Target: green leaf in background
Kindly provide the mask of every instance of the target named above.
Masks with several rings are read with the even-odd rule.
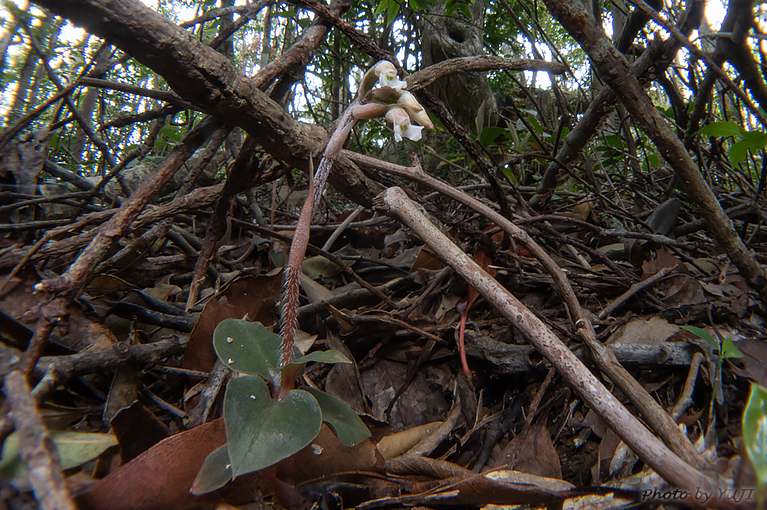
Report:
[[[705,330],[701,328],[693,326],[681,326],[681,329],[687,330],[696,335],[702,339],[705,340],[713,346],[718,348],[719,346],[718,342],[712,337],[712,335]]]
[[[345,446],[354,446],[360,443],[370,436],[370,432],[354,410],[346,403],[322,391],[312,388],[303,388],[313,395],[319,404],[322,411],[322,420],[327,423],[336,435],[340,442]]]
[[[738,136],[742,134],[743,130],[739,125],[733,122],[714,122],[703,127],[698,133],[709,136]]]
[[[279,401],[273,400],[263,379],[252,376],[242,376],[229,381],[224,398],[224,420],[226,429],[228,452],[231,463],[233,477],[268,467],[296,453],[311,443],[318,436],[322,423],[322,413],[318,402],[310,393],[300,390],[291,390]]]
[[[481,145],[487,146],[491,144],[500,136],[509,133],[506,129],[499,127],[488,127],[483,129],[479,137],[479,141]]]
[[[374,15],[378,15],[388,9],[388,5],[390,0],[381,0],[374,10]]]
[[[350,363],[352,362],[340,352],[336,350],[328,350],[326,351],[316,351],[306,355],[295,358],[292,363],[285,365],[282,370],[288,370],[305,364],[311,362],[318,362],[331,364],[340,363]]]
[[[192,485],[190,492],[194,495],[201,495],[219,489],[228,483],[232,478],[231,464],[228,455],[227,446],[223,445],[209,454],[205,460]]]
[[[179,126],[166,125],[160,128],[160,133],[164,136],[171,139],[176,142],[180,142],[184,135],[181,127]]]
[[[763,149],[767,146],[767,133],[760,131],[747,131],[742,134],[743,140],[749,142],[751,150],[757,151]]]
[[[395,0],[389,0],[389,4],[387,12],[387,25],[391,25],[396,18],[399,12],[400,4]]]
[[[417,12],[424,12],[429,10],[431,6],[432,2],[431,0],[409,0],[409,5],[411,9]]]
[[[743,439],[747,454],[752,463],[756,477],[757,485],[757,492],[759,500],[758,509],[763,507],[765,486],[767,488],[767,388],[752,382],[750,395],[744,411],[742,428],[743,434]]]
[[[225,319],[218,324],[213,335],[213,345],[219,359],[231,369],[245,373],[259,375],[265,379],[272,380],[279,371],[279,352],[281,344],[281,337],[274,333],[270,332],[260,323],[234,319]]]
[[[113,434],[59,431],[50,431],[49,433],[58,451],[62,470],[70,469],[81,465],[95,458],[108,448],[117,444],[117,440]],[[2,455],[0,459],[0,478],[8,480],[19,478],[27,479],[27,470],[19,455],[19,444],[18,433],[14,432],[4,442],[2,448]]]
[[[375,7],[374,14],[377,15],[386,12],[387,25],[391,25],[398,13],[400,7],[399,3],[395,0],[383,0]]]
[[[742,161],[746,159],[748,155],[748,151],[751,147],[751,143],[745,140],[741,140],[732,144],[728,152],[728,156],[730,160],[731,165],[734,167],[738,166]]]

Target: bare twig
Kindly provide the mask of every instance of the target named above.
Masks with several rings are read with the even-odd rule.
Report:
[[[29,472],[29,478],[37,501],[44,510],[76,510],[66,489],[61,470],[59,455],[43,424],[41,416],[37,410],[35,400],[31,397],[25,377],[20,371],[13,371],[5,377],[4,390],[6,397],[10,403],[11,413],[19,439],[20,453]]]
[[[631,286],[631,288],[610,303],[598,316],[599,320],[603,320],[608,316],[616,309],[633,296],[642,290],[654,284],[666,276],[671,271],[670,268],[663,268],[654,275],[646,279]]]
[[[334,231],[322,247],[323,250],[329,251],[335,242],[364,209],[363,206],[358,206]]]
[[[712,487],[712,482],[676,455],[646,429],[603,385],[546,326],[510,293],[476,264],[421,214],[400,188],[390,188],[377,199],[377,206],[387,213],[396,215],[430,245],[436,253],[460,274],[505,316],[557,369],[560,374],[578,393],[640,457],[670,483],[681,488]]]
[[[381,170],[422,183],[479,212],[502,228],[505,232],[537,258],[551,276],[561,293],[570,311],[579,334],[588,347],[597,366],[617,384],[638,408],[651,426],[671,449],[686,461],[697,467],[702,467],[704,463],[688,439],[676,426],[665,411],[629,373],[620,365],[612,351],[597,340],[591,322],[590,315],[583,310],[565,274],[552,258],[524,231],[500,214],[476,200],[423,171],[418,162],[412,167],[405,167],[379,161],[365,156],[349,154],[350,158],[358,163]]]

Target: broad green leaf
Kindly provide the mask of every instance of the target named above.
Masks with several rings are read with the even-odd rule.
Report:
[[[482,145],[487,146],[493,143],[499,136],[507,134],[509,132],[505,129],[500,127],[491,127],[493,126],[483,129],[479,137],[479,141]]]
[[[623,141],[620,135],[609,135],[605,136],[605,138],[606,142],[612,147],[619,148],[619,149],[623,148]]]
[[[200,495],[208,493],[218,489],[227,484],[232,478],[231,464],[228,456],[227,445],[223,445],[209,454],[205,460],[192,485],[190,492],[194,495]]]
[[[752,382],[750,395],[744,411],[743,420],[743,439],[746,451],[753,465],[757,480],[757,484],[763,492],[764,488],[767,484],[767,388]]]
[[[748,150],[752,147],[750,142],[745,140],[740,140],[740,141],[733,143],[728,152],[728,156],[733,167],[737,166],[748,157]]]
[[[767,133],[760,131],[748,131],[742,134],[744,140],[750,143],[750,148],[755,151],[759,150],[764,149],[767,144]]]
[[[182,131],[180,126],[174,126],[166,125],[160,129],[160,133],[165,136],[177,142],[181,141],[184,135]]]
[[[389,4],[391,0],[382,0],[376,7],[374,11],[374,15],[378,15],[387,10],[388,10]]]
[[[725,137],[726,136],[740,136],[743,131],[739,125],[733,122],[714,122],[703,127],[698,133],[709,136]]]
[[[543,126],[539,123],[535,117],[529,117],[531,118],[527,119],[529,124],[532,125],[535,130],[538,134],[540,134],[544,132],[544,130]]]
[[[310,362],[318,362],[331,364],[340,363],[350,363],[352,362],[340,352],[336,350],[328,350],[326,351],[316,351],[306,355],[298,357],[291,363],[286,365],[283,370],[292,368],[303,365]]]
[[[732,339],[728,337],[723,341],[722,346],[722,353],[721,355],[723,359],[730,358],[741,358],[745,355],[736,347]]]
[[[278,373],[281,337],[275,333],[269,332],[261,323],[234,319],[225,319],[218,324],[213,335],[213,343],[217,356],[231,369],[246,373],[259,375],[264,378],[270,380]]]
[[[319,404],[322,411],[322,420],[328,424],[344,446],[354,446],[360,443],[370,436],[370,432],[354,410],[346,403],[322,391],[312,388],[303,388],[313,395]]]
[[[298,390],[291,390],[279,401],[273,400],[263,379],[252,376],[242,376],[231,380],[228,384],[224,399],[224,419],[226,428],[228,452],[232,467],[232,476],[234,477],[270,466],[296,453],[311,443],[319,433],[322,422],[322,413],[316,399],[306,391]]]
[[[409,2],[411,9],[417,12],[424,12],[428,10],[431,6],[431,0],[410,0]]]
[[[49,431],[50,436],[59,454],[62,471],[70,469],[81,465],[95,458],[108,448],[117,444],[117,440],[113,434],[58,431]],[[18,433],[14,432],[4,442],[2,448],[2,456],[0,460],[0,479],[11,479],[19,477],[26,477],[27,471],[19,456],[19,442]]]
[[[710,333],[701,328],[693,326],[681,326],[681,330],[682,329],[689,331],[708,342],[712,345],[718,348],[719,346],[718,342],[714,339]]]
[[[389,3],[387,13],[387,25],[391,25],[396,18],[399,12],[400,4],[395,0],[389,0]]]

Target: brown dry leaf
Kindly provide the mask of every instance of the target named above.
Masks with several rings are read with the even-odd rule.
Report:
[[[763,386],[767,386],[767,344],[763,340],[749,339],[746,339],[734,342],[735,346],[743,353],[743,357],[739,359],[730,361],[735,363],[739,363],[743,365],[743,369],[735,367],[734,370],[736,374],[750,379]]]
[[[572,484],[557,478],[546,478],[523,472],[505,469],[496,469],[483,474],[483,475],[492,480],[505,483],[509,483],[528,484],[533,485],[541,489],[551,491],[565,491],[575,488]]]
[[[679,326],[674,325],[659,317],[653,317],[649,319],[638,318],[618,328],[609,338],[606,343],[609,344],[634,344],[653,345],[665,342],[680,330]]]
[[[439,270],[445,267],[444,263],[440,258],[435,255],[424,245],[421,248],[417,256],[410,269],[410,272],[414,272],[420,269],[435,270]]]
[[[113,510],[160,510],[188,508],[214,498],[210,497],[197,498],[188,493],[193,481],[208,454],[225,443],[225,433],[223,420],[219,419],[173,436],[157,444],[128,463],[122,466],[91,487],[85,492],[78,495],[75,500],[80,510],[108,509]]]
[[[327,337],[326,341],[329,348],[339,351],[348,359],[352,361],[352,364],[344,363],[334,364],[331,369],[326,378],[325,391],[329,394],[347,403],[353,410],[359,414],[366,414],[368,411],[368,406],[361,386],[359,368],[355,359],[351,352],[341,340],[329,331]]]
[[[110,424],[120,446],[120,452],[123,463],[128,462],[169,436],[169,429],[154,413],[141,403],[137,401],[130,406],[120,410],[111,421]]]
[[[333,297],[333,293],[325,287],[302,272],[299,276],[301,286],[310,303],[329,300]]]
[[[706,302],[706,298],[703,289],[697,280],[688,275],[675,275],[668,279],[658,283],[656,286],[659,296],[664,303],[671,307],[698,304]]]
[[[384,460],[373,442],[369,438],[354,447],[343,446],[327,425],[323,424],[320,433],[312,443],[294,456],[294,483],[300,483],[329,476],[337,473],[358,471],[375,472],[384,472]]]
[[[105,275],[97,275],[86,287],[87,293],[98,295],[107,294],[115,292],[134,290],[135,286],[121,278],[114,275],[107,274]]]
[[[419,371],[410,385],[402,394],[393,406],[390,415],[390,420],[386,415],[386,411],[396,393],[407,378],[407,365],[381,358],[373,367],[361,374],[361,381],[363,389],[371,403],[371,416],[379,421],[387,421],[394,431],[400,431],[415,426],[443,419],[447,414],[450,407],[446,402],[442,387],[430,382],[427,378],[424,370]]]
[[[111,347],[117,340],[112,332],[104,326],[87,318],[79,308],[70,307],[68,320],[62,322],[55,330],[49,341],[77,353],[92,350],[99,350]],[[0,308],[3,312],[31,330],[33,330],[40,312],[41,299],[40,295],[33,292],[34,281],[25,280],[23,285],[18,285],[4,295],[0,303]]]
[[[402,455],[435,431],[441,425],[440,421],[431,423],[411,428],[391,435],[383,438],[378,442],[377,447],[383,458],[387,460],[395,458]]]
[[[552,443],[550,434],[546,425],[546,414],[544,414],[530,427],[526,427],[522,432],[510,442],[505,451],[509,453],[513,452],[509,462],[509,469],[544,477],[562,479],[562,473],[560,460]]]
[[[76,352],[85,352],[98,351],[110,348],[118,341],[112,331],[104,326],[85,317],[81,311],[77,310],[73,310],[70,314],[69,321],[69,330],[67,335],[61,338],[69,348]]]
[[[183,361],[183,368],[207,372],[211,370],[217,359],[212,344],[212,337],[215,327],[226,318],[242,319],[246,314],[249,320],[261,322],[268,328],[276,322],[276,312],[275,305],[279,300],[282,278],[279,274],[271,276],[247,276],[232,282],[206,304],[194,328],[190,334]]]
[[[616,450],[621,442],[620,438],[610,429],[608,429],[601,442],[599,447],[597,464],[592,467],[592,484],[596,484],[601,483],[608,479],[610,465]]]
[[[521,482],[513,481],[499,481],[493,480],[483,475],[470,475],[443,480],[436,488],[433,482],[413,485],[412,491],[423,491],[417,494],[391,498],[387,501],[387,505],[398,504],[405,506],[424,505],[430,507],[436,506],[469,507],[482,507],[489,504],[502,505],[509,505],[532,504],[541,505],[554,503],[562,500],[569,492],[569,488],[562,491],[544,489],[528,481]],[[375,508],[378,506],[368,504],[364,508]]]
[[[130,366],[125,366],[117,369],[112,380],[102,416],[104,423],[110,424],[115,415],[122,409],[130,406],[138,397],[141,384],[141,379],[139,371]]]
[[[475,474],[471,471],[451,462],[419,456],[406,455],[397,457],[386,462],[386,466],[387,472],[391,474],[425,476],[434,479],[444,479]]]
[[[677,268],[680,272],[685,273],[687,272],[686,268],[678,258],[666,248],[663,248],[656,251],[655,259],[647,261],[642,264],[643,274],[645,278],[653,275],[664,268]]]

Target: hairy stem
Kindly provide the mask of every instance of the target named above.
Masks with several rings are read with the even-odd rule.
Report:
[[[303,260],[309,241],[311,221],[314,210],[317,206],[333,163],[337,157],[357,120],[354,115],[354,110],[357,104],[356,100],[343,114],[325,149],[323,156],[310,183],[309,191],[301,211],[292,240],[287,264],[284,270],[284,281],[281,304],[282,326],[282,347],[280,361],[282,367],[292,362],[295,342],[295,335],[298,324],[298,314],[300,283],[299,283]],[[295,384],[297,370],[284,370],[282,374],[278,394],[281,399]]]

